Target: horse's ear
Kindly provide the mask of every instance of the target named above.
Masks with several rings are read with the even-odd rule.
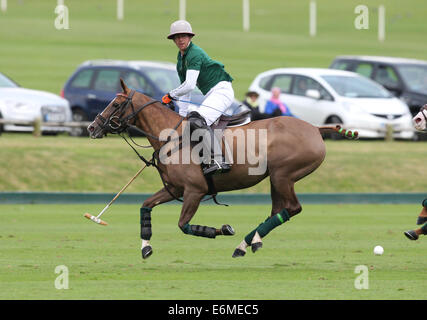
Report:
[[[126,85],[123,80],[124,79],[120,78],[120,83],[123,90],[123,93],[128,94],[130,90]]]

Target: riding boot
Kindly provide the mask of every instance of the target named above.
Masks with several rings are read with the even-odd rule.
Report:
[[[222,139],[215,134],[212,129],[213,128],[208,127],[209,132],[209,136],[211,139],[210,147],[211,145],[211,158],[210,162],[204,167],[203,172],[206,176],[212,175],[220,173],[226,173],[230,171],[231,165],[226,161],[224,156],[222,152]]]
[[[231,169],[231,165],[227,162],[222,154],[222,143],[221,139],[216,136],[213,131],[212,128],[207,125],[205,119],[197,112],[194,111],[189,113],[188,118],[189,123],[190,121],[190,128],[191,132],[197,129],[201,129],[205,130],[202,142],[205,146],[204,150],[210,150],[212,156],[203,155],[204,159],[203,164],[203,174],[207,176],[212,175],[218,173],[226,173]]]

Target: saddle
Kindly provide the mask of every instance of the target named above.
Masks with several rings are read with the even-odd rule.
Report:
[[[245,125],[251,122],[251,112],[250,110],[246,110],[237,114],[229,116],[225,115],[223,115],[216,120],[211,126],[212,129],[218,129],[223,130],[228,127],[236,127]]]

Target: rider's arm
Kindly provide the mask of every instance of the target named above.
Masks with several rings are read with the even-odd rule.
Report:
[[[177,97],[180,97],[189,93],[195,89],[197,81],[200,71],[198,70],[192,70],[188,69],[186,73],[186,80],[178,87],[177,88],[170,91],[169,94],[173,99],[177,99]]]

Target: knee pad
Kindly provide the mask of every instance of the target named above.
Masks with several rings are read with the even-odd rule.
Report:
[[[188,119],[190,126],[190,132],[192,132],[195,130],[199,129],[203,129],[207,127],[207,125],[206,121],[198,112],[194,111],[193,111],[188,114]]]

